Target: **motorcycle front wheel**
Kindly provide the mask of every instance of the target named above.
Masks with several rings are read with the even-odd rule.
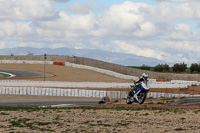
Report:
[[[131,100],[130,91],[128,95],[127,94],[126,103],[128,104],[132,104]]]
[[[138,95],[138,102],[139,104],[143,104],[146,99],[146,97],[147,93],[145,92],[140,92]]]

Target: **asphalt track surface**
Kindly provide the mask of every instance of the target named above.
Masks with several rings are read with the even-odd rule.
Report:
[[[33,106],[50,106],[52,105],[57,106],[61,106],[76,105],[97,105],[99,101],[75,101],[59,100],[43,101],[35,100],[29,101],[25,101],[19,100],[21,101],[0,101],[0,106],[28,106],[26,105]]]
[[[40,77],[44,77],[44,73],[32,71],[26,71],[12,70],[0,69],[0,72],[4,72],[8,73],[13,74],[16,76],[11,78],[31,78]],[[54,76],[52,74],[45,73],[45,77],[47,77]]]

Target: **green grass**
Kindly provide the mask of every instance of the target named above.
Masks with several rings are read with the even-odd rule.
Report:
[[[58,107],[60,108],[53,107],[41,108],[38,106],[0,106],[0,111],[25,111],[30,112],[42,110],[43,111],[48,111],[52,110],[55,111],[59,111],[60,109],[65,110],[77,109],[86,110],[114,110],[119,111],[123,110],[130,111],[141,111],[145,110],[150,111],[169,112],[172,112],[178,114],[184,114],[187,110],[191,110],[189,109],[171,109],[155,107],[124,107],[110,107],[98,106],[94,107],[88,106],[84,106],[72,107],[74,106],[66,107]],[[1,115],[6,115],[8,114],[2,113]],[[59,116],[57,116],[56,119],[59,119]]]
[[[61,123],[53,122],[30,122],[31,120],[32,119],[22,118],[21,119],[10,121],[10,125],[11,123],[10,127],[28,127],[29,129],[36,130],[45,131],[49,131],[54,132],[54,131],[49,129],[37,127],[40,126],[46,126],[52,124],[59,124]]]
[[[0,115],[11,115],[9,113],[1,112],[0,111]]]
[[[32,112],[30,111],[37,111],[43,109],[37,106],[0,106],[0,111],[24,111],[24,110]],[[47,108],[42,108],[45,109]]]
[[[164,71],[162,72],[175,73],[179,73],[181,72],[177,72],[173,71],[172,67],[169,67],[169,71]],[[144,69],[139,68],[142,66],[129,66],[127,67],[134,68],[142,70]],[[154,69],[156,67],[150,66],[149,65],[150,69],[151,70],[145,70],[147,71],[151,71],[155,72]],[[191,72],[190,68],[188,68],[183,72],[190,73],[191,73]]]

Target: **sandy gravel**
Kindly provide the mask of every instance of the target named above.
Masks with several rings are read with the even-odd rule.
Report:
[[[0,126],[1,124],[0,132],[37,132],[68,132],[72,133],[74,132],[97,133],[101,133],[119,132],[123,133],[134,132],[153,132],[157,133],[166,132],[200,132],[200,118],[199,120],[200,115],[199,110],[195,109],[188,110],[178,109],[166,110],[168,109],[140,109],[136,107],[128,110],[120,109],[86,109],[44,109],[37,111],[0,111]]]

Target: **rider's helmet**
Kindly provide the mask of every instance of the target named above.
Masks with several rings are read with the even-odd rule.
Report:
[[[147,80],[148,78],[148,74],[144,73],[143,72],[142,77],[143,79]]]

